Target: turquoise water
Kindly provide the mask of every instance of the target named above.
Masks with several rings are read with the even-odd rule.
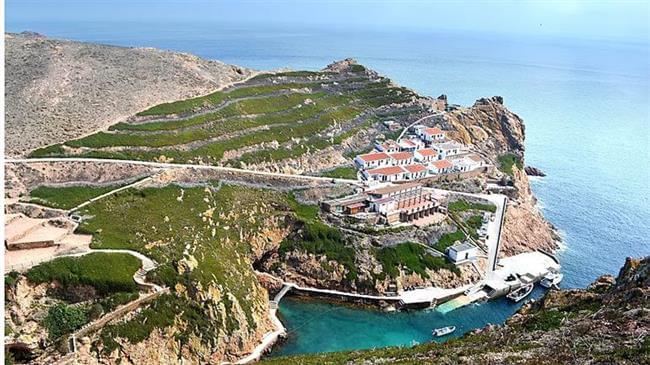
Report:
[[[422,33],[402,30],[382,31],[283,27],[278,25],[230,26],[196,23],[57,23],[49,22],[13,23],[8,19],[7,31],[35,30],[52,36],[127,46],[150,46],[187,52],[259,69],[290,67],[297,69],[318,69],[335,60],[353,56],[364,64],[423,94],[434,96],[445,93],[451,102],[468,105],[481,96],[502,95],[508,107],[526,121],[526,163],[540,168],[548,174],[546,178],[534,181],[532,187],[546,216],[562,233],[566,247],[559,254],[565,275],[563,287],[584,287],[600,274],[616,274],[626,256],[650,255],[650,159],[649,60],[648,44],[618,43],[565,39],[515,38],[486,34],[456,33]],[[433,312],[417,312],[386,314],[322,303],[287,300],[281,303],[280,313],[291,335],[288,342],[274,353],[283,354],[400,345],[429,340],[431,328],[452,324],[458,327],[456,334],[491,323],[501,323],[518,308],[502,300],[465,308],[443,315]]]

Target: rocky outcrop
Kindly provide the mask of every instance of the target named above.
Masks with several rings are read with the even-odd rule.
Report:
[[[451,135],[466,144],[473,145],[493,158],[502,153],[512,152],[523,158],[524,149],[525,129],[523,120],[517,115],[506,108],[503,102],[503,98],[499,96],[479,99],[470,108],[460,108],[446,113],[443,122],[456,132]]]
[[[532,166],[526,166],[524,170],[527,175],[530,176],[532,176],[543,177],[547,175],[540,169]]]
[[[345,364],[375,364],[398,363],[441,364],[638,364],[649,363],[650,309],[650,256],[643,259],[628,259],[615,281],[611,276],[598,279],[596,284],[587,289],[551,290],[539,301],[526,304],[502,326],[490,325],[460,338],[440,344],[433,342],[408,348],[371,350],[329,355],[313,355],[268,359],[268,364],[339,364],[343,358]]]
[[[495,97],[478,99],[472,107],[453,110],[445,114],[443,122],[456,131],[452,134],[464,143],[475,146],[498,167],[498,156],[507,153],[514,153],[523,163],[525,159],[524,153],[525,127],[523,120],[517,115],[506,108],[502,97]],[[513,164],[511,180],[516,190],[510,197],[510,202],[507,208],[503,236],[502,256],[507,256],[531,250],[542,249],[549,252],[555,251],[558,247],[558,242],[560,238],[552,226],[544,218],[536,205],[536,199],[532,193],[526,173]]]
[[[208,93],[227,84],[241,80],[251,74],[250,70],[216,61],[204,60],[192,55],[164,51],[148,48],[127,48],[51,39],[29,33],[25,34],[5,34],[6,51],[5,56],[6,84],[6,154],[10,156],[22,156],[37,148],[87,135],[104,128],[140,111],[157,104]]]

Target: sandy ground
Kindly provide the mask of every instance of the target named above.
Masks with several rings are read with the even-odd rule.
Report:
[[[13,270],[22,271],[40,263],[61,255],[79,252],[83,252],[89,250],[89,245],[92,239],[92,235],[81,235],[72,233],[72,226],[65,228],[51,225],[47,219],[39,219],[29,218],[22,215],[8,214],[5,229],[10,241],[15,242],[30,242],[48,240],[53,240],[57,246],[40,248],[17,250],[4,250],[5,273]]]

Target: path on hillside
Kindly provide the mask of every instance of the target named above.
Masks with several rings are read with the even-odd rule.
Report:
[[[181,168],[201,170],[207,170],[236,173],[293,179],[321,182],[338,183],[361,185],[362,183],[357,180],[292,174],[261,171],[236,168],[219,166],[190,164],[170,163],[155,162],[151,161],[129,160],[112,159],[90,158],[37,158],[15,159],[6,159],[4,163],[46,163],[69,162],[87,162],[100,163],[129,164],[147,166],[157,168]]]

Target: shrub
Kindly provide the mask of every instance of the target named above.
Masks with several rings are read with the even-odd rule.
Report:
[[[469,202],[463,199],[460,199],[453,202],[450,202],[447,209],[451,212],[457,212],[471,210],[479,210],[493,212],[493,214],[496,210],[496,205],[489,203],[486,204],[473,202]]]
[[[520,158],[516,155],[512,153],[507,153],[499,156],[498,159],[499,165],[501,170],[505,173],[511,176],[513,175],[512,166],[516,165],[519,170],[523,169],[523,164]]]
[[[138,290],[137,286],[133,280],[133,275],[141,266],[140,260],[131,255],[124,253],[92,253],[78,257],[65,257],[39,264],[28,271],[26,275],[29,280],[37,284],[58,281],[61,285],[64,292],[75,286],[82,284],[94,287],[98,293],[104,295],[116,292],[133,292]]]
[[[83,309],[60,303],[50,308],[46,317],[44,318],[43,323],[44,327],[48,330],[49,338],[53,340],[57,339],[66,334],[70,333],[79,328],[87,322],[86,314]]]
[[[393,278],[399,276],[399,267],[410,273],[416,273],[425,278],[429,278],[426,272],[426,269],[436,270],[443,269],[447,269],[458,274],[458,269],[452,264],[448,263],[444,257],[436,257],[426,252],[426,250],[422,245],[415,243],[403,243],[392,247],[385,247],[377,250],[376,257],[383,267],[383,273]]]
[[[110,185],[108,186],[82,186],[56,187],[40,186],[33,190],[29,193],[30,199],[29,201],[35,203],[54,208],[69,210],[88,200],[116,189],[123,185]]]
[[[447,248],[452,245],[457,241],[461,241],[466,238],[465,234],[460,230],[458,230],[452,233],[447,233],[442,236],[434,246],[440,252],[444,253]]]

